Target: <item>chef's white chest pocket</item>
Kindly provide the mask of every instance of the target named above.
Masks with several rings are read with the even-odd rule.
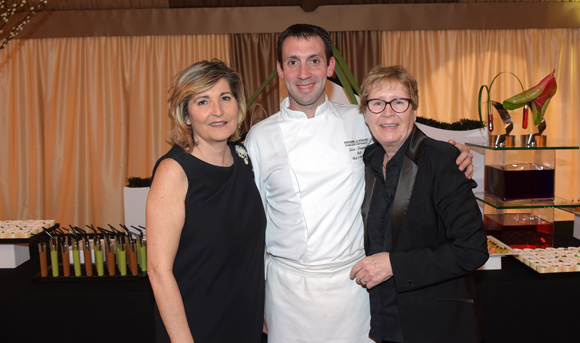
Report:
[[[348,151],[348,153],[354,169],[356,169],[364,167],[363,157],[365,149],[369,144],[369,138],[358,139],[348,140],[344,142],[345,147]]]

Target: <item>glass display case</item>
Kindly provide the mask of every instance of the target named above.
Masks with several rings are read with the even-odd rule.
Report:
[[[555,150],[538,150],[529,148],[524,150],[486,150],[485,154],[484,181],[485,193],[504,201],[523,199],[554,199],[555,169]]]
[[[544,248],[553,246],[554,226],[554,208],[574,208],[579,204],[555,196],[556,150],[569,149],[578,149],[578,147],[563,146],[553,147],[492,147],[485,144],[465,143],[469,146],[483,149],[485,154],[484,185],[484,193],[475,193],[476,198],[484,204],[483,218],[487,233],[513,248]]]

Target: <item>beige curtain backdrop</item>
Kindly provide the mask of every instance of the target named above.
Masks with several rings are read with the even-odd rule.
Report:
[[[82,226],[92,223],[99,226],[124,222],[123,209],[123,189],[129,176],[150,177],[155,160],[170,148],[164,140],[168,135],[171,123],[167,116],[167,91],[171,78],[180,70],[196,61],[216,57],[229,64],[229,35],[209,35],[204,36],[164,36],[26,40],[14,40],[0,54],[0,215],[0,219],[54,219],[65,225],[71,224]]]
[[[360,85],[368,72],[376,65],[380,63],[381,51],[380,52],[381,33],[377,31],[357,31],[353,32],[329,32],[331,38],[335,45],[353,73],[356,81]]]
[[[232,68],[237,71],[242,75],[246,89],[247,101],[249,101],[251,96],[255,93],[272,72],[276,70],[276,46],[279,33],[268,33],[266,34],[235,34],[231,35],[231,54]],[[267,117],[279,111],[279,78],[276,76],[264,89],[256,99],[254,103],[248,112],[244,124],[244,133],[247,133],[252,126]]]
[[[14,40],[0,54],[0,219],[54,219],[65,225],[123,223],[122,189],[128,176],[149,177],[154,161],[170,147],[164,142],[171,125],[166,113],[168,84],[175,73],[195,61],[216,57],[243,70],[241,75],[246,78],[256,70],[263,72],[270,69],[264,62],[270,48],[249,48],[256,44],[272,45],[272,39],[258,36],[239,36],[236,44],[227,34],[201,36],[164,36]],[[501,71],[511,71],[520,77],[526,88],[533,86],[555,68],[559,88],[546,115],[549,144],[580,145],[580,109],[578,72],[580,65],[580,29],[547,29],[542,30],[407,31],[403,32],[368,32],[340,33],[335,41],[351,66],[349,59],[358,59],[354,68],[357,81],[375,62],[404,65],[418,78],[420,90],[419,115],[445,121],[452,121],[463,117],[477,119],[477,91],[482,84],[489,84],[494,75]],[[556,192],[561,197],[578,199],[580,195],[578,180],[578,150],[570,152],[558,152]],[[500,76],[493,88],[492,99],[500,101],[521,91],[512,76]],[[262,50],[262,57],[254,59],[260,68],[231,60]],[[515,134],[521,134],[521,112],[513,111]],[[233,43],[245,51],[231,52]],[[501,129],[496,115],[496,133]]]
[[[420,102],[418,115],[448,122],[456,121],[461,118],[478,119],[477,105],[478,91],[482,84],[489,85],[495,75],[503,71],[512,72],[518,76],[527,90],[555,69],[558,89],[550,104],[545,116],[547,125],[548,145],[580,146],[580,80],[578,72],[580,68],[580,29],[530,29],[526,30],[481,30],[381,32],[381,63],[386,65],[401,64],[411,71],[419,83]],[[579,171],[579,150],[568,151],[557,151],[556,195],[568,199],[580,199]],[[502,74],[494,83],[491,98],[500,102],[522,91],[514,76]],[[522,111],[510,111],[514,124],[513,134],[536,133],[537,129],[533,126],[531,113],[527,131],[522,128]],[[504,133],[499,115],[494,113],[495,134]]]

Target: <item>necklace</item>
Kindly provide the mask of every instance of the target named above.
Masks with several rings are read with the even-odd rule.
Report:
[[[386,166],[389,160],[387,152],[385,150],[385,154],[383,160],[383,168],[386,169]]]
[[[389,161],[387,152],[385,150],[385,154],[383,160],[384,158],[383,165],[383,177],[386,182],[386,168],[388,161]]]

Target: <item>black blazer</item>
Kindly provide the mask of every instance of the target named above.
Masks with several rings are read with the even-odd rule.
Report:
[[[415,126],[405,156],[394,201],[392,217],[393,247],[390,256],[396,290],[404,342],[409,343],[443,342],[448,343],[482,342],[483,336],[482,319],[478,309],[475,282],[470,272],[482,266],[488,258],[486,243],[486,234],[479,209],[472,191],[476,186],[475,181],[467,179],[457,167],[455,161],[460,152],[454,146],[429,138]],[[365,226],[365,249],[368,253],[369,242],[367,220],[375,178],[369,166],[374,154],[383,152],[376,143],[366,149],[364,157],[366,168],[365,176],[366,190],[362,209]]]

